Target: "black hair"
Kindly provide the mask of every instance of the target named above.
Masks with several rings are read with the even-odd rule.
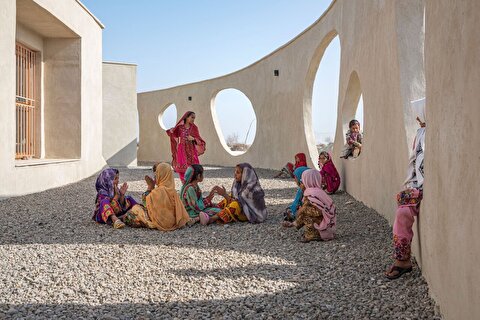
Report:
[[[356,124],[360,126],[360,124],[358,120],[354,119],[350,121],[349,124],[349,128],[350,128],[355,125],[356,125]]]
[[[186,123],[186,119],[192,115],[193,114],[194,114],[196,113],[192,111],[188,111],[184,119],[183,120],[184,124]]]
[[[328,152],[326,151],[322,151],[321,153],[320,151],[319,157],[323,155],[326,159],[326,160],[330,160],[330,156]]]
[[[202,175],[204,171],[203,166],[199,164],[192,164],[191,166],[194,170],[194,172],[192,176],[191,181],[193,181],[197,180],[198,176]]]

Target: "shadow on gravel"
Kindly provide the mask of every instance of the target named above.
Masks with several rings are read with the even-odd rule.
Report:
[[[428,289],[417,267],[412,274],[394,282],[385,282],[382,272],[386,265],[390,263],[391,231],[385,219],[344,192],[332,195],[337,207],[337,237],[333,241],[323,242],[300,243],[298,239],[301,235],[300,231],[282,228],[283,213],[286,203],[268,203],[269,218],[263,224],[235,223],[227,226],[219,225],[203,226],[197,225],[172,232],[126,228],[118,231],[108,226],[96,224],[91,219],[95,196],[94,183],[96,177],[91,177],[76,184],[31,195],[6,199],[0,202],[0,246],[40,244],[47,245],[72,245],[79,244],[124,246],[130,245],[165,246],[182,248],[191,247],[202,249],[230,251],[282,258],[291,265],[257,264],[250,267],[200,271],[194,268],[168,271],[180,277],[204,278],[212,276],[218,279],[236,279],[253,277],[290,283],[290,287],[279,292],[244,296],[237,298],[225,299],[220,296],[210,300],[174,301],[148,304],[122,303],[127,297],[99,297],[100,306],[67,303],[61,304],[0,304],[0,318],[20,318],[29,315],[35,317],[92,317],[100,319],[161,318],[266,318],[272,315],[277,318],[316,318],[320,319],[373,318],[401,318],[430,319],[434,317],[432,301],[428,299]],[[265,188],[267,197],[293,199],[295,189],[293,183],[284,188]],[[149,170],[122,170],[123,180],[140,180]],[[278,183],[270,180],[274,173],[268,170],[259,170],[259,176],[266,180],[265,185]],[[230,177],[222,170],[208,170],[208,177]],[[139,200],[141,192],[133,195]]]

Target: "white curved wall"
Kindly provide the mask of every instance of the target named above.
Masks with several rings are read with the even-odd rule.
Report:
[[[201,133],[207,142],[207,151],[200,161],[207,164],[230,165],[246,161],[257,167],[279,168],[297,152],[315,153],[311,127],[311,101],[314,76],[324,51],[332,38],[339,34],[341,46],[341,62],[337,125],[334,149],[334,158],[343,180],[343,188],[355,197],[376,210],[392,223],[396,206],[394,196],[400,189],[405,176],[409,150],[417,125],[409,106],[410,101],[427,96],[427,136],[425,197],[419,222],[415,227],[415,254],[430,285],[431,293],[440,304],[441,309],[447,319],[474,319],[480,312],[480,277],[476,271],[480,255],[478,247],[480,220],[476,214],[480,205],[478,175],[480,165],[478,128],[480,91],[476,89],[480,84],[480,42],[475,30],[480,30],[480,2],[473,0],[408,0],[402,1],[336,0],[317,22],[289,43],[261,60],[239,71],[222,77],[162,90],[141,93],[137,96],[140,119],[140,135],[139,162],[169,161],[171,157],[167,135],[159,128],[156,117],[166,103],[172,102],[177,105],[179,116],[188,110],[195,110]],[[213,124],[210,102],[216,91],[230,87],[240,89],[251,99],[257,116],[257,134],[254,145],[243,156],[233,157],[221,146]],[[344,143],[344,131],[348,122],[354,116],[360,94],[363,94],[366,138],[361,156],[354,161],[338,159]],[[272,75],[275,69],[281,70],[279,78]],[[425,11],[427,26],[423,25]],[[453,145],[452,152],[446,150]]]

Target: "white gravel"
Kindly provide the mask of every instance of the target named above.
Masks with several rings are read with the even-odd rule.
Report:
[[[434,302],[429,297],[427,285],[418,268],[397,281],[385,281],[383,271],[391,261],[391,229],[382,217],[343,192],[333,196],[338,209],[338,237],[329,242],[298,243],[300,231],[281,228],[282,210],[294,198],[295,186],[291,179],[271,179],[275,172],[268,170],[257,170],[266,193],[269,216],[265,223],[256,225],[241,223],[227,225],[196,226],[168,233],[143,229],[115,230],[108,226],[98,225],[91,220],[95,195],[95,176],[74,184],[36,194],[0,200],[0,319],[211,319],[439,319]],[[122,168],[120,180],[129,182],[130,194],[140,201],[144,186],[143,177],[149,170]],[[201,188],[207,192],[214,184],[232,186],[233,168],[209,168]]]

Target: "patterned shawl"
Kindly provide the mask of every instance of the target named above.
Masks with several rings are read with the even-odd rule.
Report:
[[[404,183],[405,187],[410,188],[414,188],[423,189],[424,177],[424,159],[425,137],[425,128],[419,128],[417,131],[412,151],[409,159],[409,163],[407,171],[407,177]]]
[[[264,196],[264,192],[259,182],[258,176],[252,166],[246,162],[238,165],[242,170],[242,177],[241,182],[234,181],[232,188],[232,196],[239,201],[242,207],[243,212],[251,223],[259,223],[265,221],[267,213]]]
[[[169,130],[167,130],[167,134],[170,138],[172,158],[172,166],[176,168],[177,158],[177,148],[179,143],[178,139],[179,133],[179,127],[184,125],[184,121],[191,112],[192,111],[187,111],[177,123],[175,127]],[[206,148],[206,143],[200,136],[198,127],[194,123],[190,123],[190,135],[195,138],[195,147],[199,156],[205,152]]]
[[[185,172],[184,178],[185,180],[181,188],[180,192],[180,196],[182,196],[183,197],[185,190],[192,181],[193,176],[194,172],[194,168],[191,166],[189,166]]]
[[[146,203],[149,217],[155,228],[164,231],[171,231],[182,227],[189,221],[189,216],[185,209],[180,198],[175,189],[172,167],[167,163],[161,163],[157,165],[155,173],[156,175],[156,188],[150,192],[146,199]]]
[[[114,189],[113,182],[115,178],[115,176],[120,172],[116,169],[110,168],[106,168],[101,172],[97,178],[95,186],[96,186],[97,194],[97,198],[99,194],[100,195],[103,195],[112,198],[114,197]]]
[[[304,196],[315,206],[322,211],[323,218],[320,224],[314,224],[314,226],[318,231],[322,240],[328,240],[333,239],[336,228],[336,208],[332,200],[321,187],[322,178],[321,177],[320,172],[314,169],[306,170],[302,175],[302,181],[305,187]]]

